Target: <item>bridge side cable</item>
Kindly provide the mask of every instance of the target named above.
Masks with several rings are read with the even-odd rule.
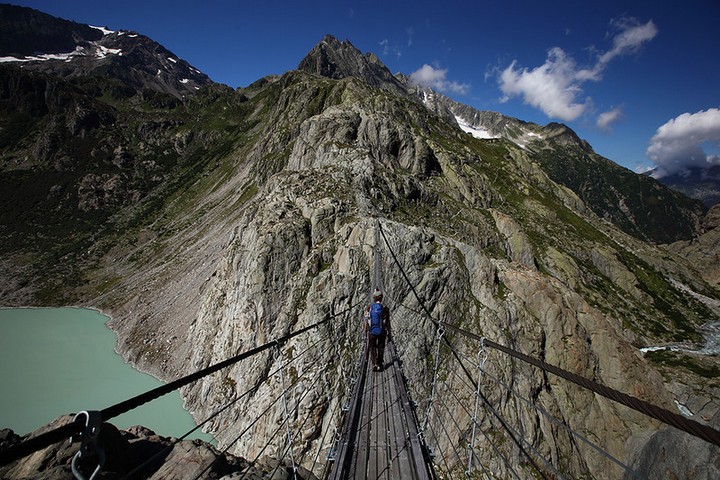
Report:
[[[544,416],[554,424],[564,429],[600,454],[604,456],[624,470],[630,475],[640,480],[644,478],[631,468],[607,452],[584,436],[573,429],[565,422],[555,417],[542,407],[526,398],[516,390],[483,368],[484,375],[492,380],[508,392]],[[472,364],[473,360],[463,355],[466,360]],[[483,367],[477,365],[478,369]]]
[[[298,376],[286,389],[279,393],[271,403],[266,406],[264,410],[257,415],[253,422],[246,426],[232,441],[228,443],[218,456],[198,474],[194,479],[197,480],[205,474],[218,459],[222,455],[226,454],[232,446],[236,443],[262,419],[282,398],[286,391],[290,390],[296,387],[310,369],[309,367],[303,374]],[[291,360],[277,368],[274,373],[278,373],[291,362]],[[275,434],[270,436],[267,446],[274,438]],[[285,425],[282,422],[275,433],[276,433]]]
[[[506,431],[516,443],[521,442],[529,448],[537,457],[541,459],[546,466],[554,473],[554,478],[559,478],[563,479],[564,477],[551,462],[546,459],[533,445],[522,437],[519,432],[512,428],[497,410],[492,405],[484,394],[480,393],[479,397],[482,401],[484,407],[492,413],[495,418],[499,420]],[[528,453],[523,450],[526,455],[535,469],[543,478],[547,478],[544,473],[531,458]],[[451,372],[455,375],[462,381],[465,380],[454,370]],[[466,384],[469,388],[471,386]]]
[[[575,374],[497,343],[485,338],[484,341],[486,346],[498,350],[524,362],[530,364],[561,377],[591,391],[669,425],[684,431],[715,445],[720,446],[720,431],[708,426],[642,400]],[[441,325],[465,336],[480,341],[484,338],[450,324],[434,319],[415,289],[393,251],[381,226],[380,232],[394,260],[418,302],[430,321],[437,325]]]
[[[334,317],[328,314],[325,319],[305,327],[230,358],[195,372],[179,379],[146,392],[109,407],[101,411],[102,421],[107,421],[162,396],[218,371],[271,348],[278,344],[282,344],[295,337],[327,323]],[[0,465],[5,465],[39,450],[60,442],[81,431],[83,425],[77,421],[73,421],[6,449],[0,452]],[[334,315],[335,317],[351,311],[361,304],[357,303],[344,311]]]
[[[178,438],[174,438],[169,444],[155,454],[133,469],[133,470],[123,477],[123,479],[131,479],[154,461],[168,453],[176,444],[181,442],[190,435],[212,420],[216,418],[226,411],[232,406],[258,389],[260,384],[256,384],[239,395],[235,394],[235,397],[223,406],[214,412],[193,428]],[[322,341],[319,339],[314,343],[309,345],[302,351],[298,353],[296,358],[300,358],[306,353],[317,346]],[[268,374],[268,378],[277,374],[281,368],[285,368],[287,364],[283,364],[278,368]]]
[[[507,458],[498,448],[495,442],[489,436],[475,418],[473,419],[474,425],[478,427],[479,430],[485,439],[491,446],[494,452],[502,459],[504,464],[517,480],[520,480],[520,478],[512,465]],[[458,405],[460,405],[470,418],[473,418],[468,407],[460,399],[454,389],[450,388],[448,390],[455,399]],[[457,376],[462,380],[464,380],[464,378]],[[476,447],[472,446],[474,450]],[[457,373],[455,373],[456,377]]]
[[[398,267],[403,277],[420,305],[430,321],[438,328],[449,324],[435,320],[420,297],[394,252],[384,231],[380,222],[378,222],[378,228],[391,256]],[[525,456],[541,477],[546,478],[542,471],[531,456],[527,452],[519,440],[514,435],[511,430],[502,417],[498,415],[497,417],[510,437],[519,449]],[[447,338],[443,337],[444,342],[448,347],[457,360],[465,374],[473,385],[477,386],[469,371],[460,360],[458,355],[454,348]],[[483,394],[479,392],[484,403],[489,403]]]
[[[360,364],[354,360],[354,356],[346,356],[344,359],[339,348],[340,340],[342,336],[340,331],[335,331],[334,324],[330,323],[328,326],[333,358],[339,359],[338,367],[336,371],[339,372],[339,380],[335,382],[334,389],[330,390],[326,374],[325,378],[326,390],[326,397],[328,402],[335,398],[334,404],[329,414],[332,423],[340,408],[340,413],[342,416],[344,403],[351,394],[351,388],[346,392],[345,397],[338,398],[338,394],[343,387],[349,383],[349,377],[354,374],[357,375],[357,370]],[[333,431],[335,435],[327,453],[327,460],[332,458],[332,450],[334,445],[339,439],[339,428],[342,424],[342,418],[339,418],[335,425],[330,428],[330,424],[326,428],[318,445],[310,471],[313,472],[322,452],[324,448],[328,433]],[[362,322],[355,322],[354,328],[358,331],[357,345],[362,349]],[[322,474],[320,478],[325,478],[327,469],[331,462],[326,461],[324,465]],[[355,370],[354,370],[347,364],[355,362]],[[307,452],[305,452],[300,462],[303,463]]]
[[[462,458],[455,445],[456,442],[452,439],[444,421],[439,421],[440,426],[445,436],[448,440],[450,444],[454,454],[458,461],[457,466],[461,468],[463,462]],[[450,417],[455,424],[456,428],[460,432],[452,414],[445,403],[438,401],[431,404],[432,409],[436,414],[436,418],[440,419],[444,417],[442,416],[437,404],[441,404],[445,407],[446,411],[450,412]],[[465,478],[469,478],[469,474],[463,468],[463,473]],[[436,435],[435,439],[439,444],[439,440]],[[452,474],[452,470],[448,470],[448,474]]]

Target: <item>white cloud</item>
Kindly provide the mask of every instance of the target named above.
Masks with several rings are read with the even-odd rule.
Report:
[[[599,56],[597,62],[592,68],[579,71],[577,75],[578,79],[599,81],[603,71],[611,60],[619,56],[627,55],[638,51],[643,44],[653,39],[659,31],[652,20],[644,24],[638,24],[634,19],[623,19],[611,22],[613,26],[617,28],[619,32],[613,39],[613,45],[612,49]]]
[[[469,93],[470,85],[447,80],[447,69],[435,68],[425,63],[421,68],[417,70],[410,75],[411,82],[418,85],[429,87],[441,92],[449,92],[464,95]]]
[[[682,171],[690,167],[707,167],[713,165],[720,165],[720,156],[709,154],[705,151],[706,144],[713,144],[720,147],[720,109],[715,108],[693,113],[684,113],[662,125],[653,137],[646,152],[648,156],[658,167],[658,172],[653,175],[657,178]]]
[[[616,107],[611,110],[600,114],[598,117],[596,124],[599,128],[606,131],[610,130],[610,127],[622,117],[622,110],[618,107]]]
[[[517,62],[513,62],[498,75],[498,82],[506,100],[515,96],[521,96],[524,102],[541,110],[550,117],[571,121],[582,115],[590,104],[590,98],[581,98],[582,94],[581,84],[586,81],[600,81],[604,70],[612,59],[637,51],[642,45],[656,36],[658,31],[652,20],[642,25],[633,20],[613,21],[613,26],[619,30],[613,39],[613,47],[608,51],[599,55],[594,65],[582,69],[559,47],[550,48],[544,64],[533,69],[516,68]]]
[[[644,24],[638,24],[635,19],[622,18],[611,23],[621,32],[613,38],[613,48],[602,56],[600,60],[605,63],[616,56],[629,54],[635,52],[645,43],[653,39],[658,34],[658,30],[652,19]]]
[[[554,48],[549,51],[547,60],[544,64],[532,70],[522,69],[515,70],[515,61],[501,73],[499,77],[500,88],[507,98],[515,96],[522,96],[525,103],[540,109],[549,116],[569,121],[573,120],[583,113],[586,106],[577,102],[576,98],[581,91],[579,85],[574,81],[575,65],[572,59],[568,58],[563,50],[559,48]]]

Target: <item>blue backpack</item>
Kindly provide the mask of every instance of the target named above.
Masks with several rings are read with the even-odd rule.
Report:
[[[369,324],[370,330],[370,334],[377,336],[383,334],[383,321],[382,316],[384,308],[382,304],[378,303],[373,303],[370,310],[370,319]]]

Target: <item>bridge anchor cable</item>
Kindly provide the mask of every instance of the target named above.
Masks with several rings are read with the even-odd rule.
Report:
[[[467,473],[469,474],[472,470],[473,458],[473,454],[475,446],[477,424],[478,420],[477,414],[480,401],[480,387],[485,364],[488,358],[488,354],[485,348],[484,337],[480,344],[480,349],[477,354],[478,360],[478,377],[475,395],[474,409],[472,419],[473,423],[471,437],[471,442],[468,447],[468,462]]]
[[[289,451],[293,472],[293,479],[297,479],[297,468],[294,457],[293,444],[293,437],[291,432],[289,416],[287,395],[288,393],[285,382],[284,368],[280,368],[280,375],[282,390],[282,399],[284,414],[284,421],[286,429],[287,441],[287,447]],[[282,353],[280,345],[276,345],[276,359],[282,363]]]

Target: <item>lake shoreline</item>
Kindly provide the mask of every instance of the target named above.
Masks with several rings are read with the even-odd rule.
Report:
[[[69,306],[57,307],[20,306],[7,307],[9,306],[1,306],[0,310],[5,312],[3,327],[8,331],[19,327],[13,325],[12,316],[10,312],[14,311],[23,312],[38,312],[58,310],[58,318],[62,318],[62,310],[69,310],[81,312],[92,312],[98,322],[90,329],[86,323],[82,328],[83,334],[87,330],[88,332],[97,331],[103,331],[107,332],[107,338],[104,333],[100,335],[104,340],[98,339],[98,341],[90,340],[93,348],[99,348],[103,350],[98,355],[97,362],[101,364],[108,361],[103,352],[112,356],[115,360],[110,359],[110,361],[119,363],[123,365],[127,368],[138,374],[142,374],[152,379],[153,384],[144,386],[142,392],[127,393],[127,390],[121,388],[121,392],[116,392],[115,400],[110,401],[106,404],[102,403],[107,401],[101,401],[97,407],[103,408],[143,393],[159,386],[168,382],[152,373],[140,368],[125,355],[123,353],[121,336],[118,331],[110,326],[113,319],[112,315],[109,315],[101,309],[96,307],[76,305],[67,305]],[[161,402],[155,406],[148,408],[160,408],[160,405],[164,405],[164,409],[176,407],[168,407],[166,402],[173,402],[176,394],[178,399],[178,408],[182,409],[183,415],[188,415],[188,421],[192,419],[192,428],[199,423],[192,414],[186,407],[186,403],[179,392],[173,392],[149,403],[150,404]],[[27,374],[24,383],[46,383],[42,379],[43,375],[49,375],[52,377],[53,373],[48,373],[42,372],[38,377],[42,380],[37,380],[38,374]],[[25,401],[21,400],[15,402],[16,407],[9,406],[8,415],[15,415],[26,409]],[[18,349],[25,352],[16,356],[23,359],[23,355],[30,355],[33,357],[41,357],[48,354],[47,352],[35,352],[32,350],[21,350],[25,347],[18,344]],[[176,414],[169,411],[162,410],[157,416],[163,417],[168,415],[172,418]],[[58,342],[50,342],[59,344],[68,342],[67,336],[69,335],[66,331]],[[189,424],[181,433],[174,432],[170,435],[179,437],[191,429]],[[106,378],[102,378],[102,381],[119,381],[126,374],[121,374],[117,379],[112,377]],[[216,441],[212,435],[202,432],[205,437],[201,439],[212,442]],[[41,336],[55,335],[53,327],[47,327],[48,332],[43,332],[46,334]],[[23,428],[12,428],[12,422],[9,422],[8,425],[2,425],[2,427],[9,427],[18,432],[24,430]],[[31,340],[35,335],[31,332],[28,334],[23,334]],[[73,319],[72,323],[76,321],[84,322],[88,318]],[[72,363],[72,357],[66,360],[71,362],[65,369],[74,369],[70,366]],[[82,410],[86,408],[79,407],[66,410],[69,411]],[[160,435],[168,435],[168,433],[161,430],[157,432]],[[108,349],[110,341],[110,333],[112,336],[112,347]],[[63,362],[59,362],[55,358],[53,363],[58,363],[64,367]],[[95,362],[95,356],[93,359],[85,362],[91,364]],[[180,426],[186,422],[177,421]],[[19,340],[15,343],[22,344],[23,340]],[[90,398],[100,398],[103,396],[93,397],[91,393]],[[28,431],[33,431],[35,428],[29,428]],[[76,350],[85,350],[88,348],[75,349]],[[135,383],[131,383],[128,385],[140,385]],[[16,409],[20,404],[23,408]],[[87,339],[83,340],[79,339],[77,341],[88,341]],[[55,395],[50,393],[49,398]],[[199,430],[194,433],[199,435]],[[76,341],[71,338],[70,342]],[[27,320],[32,317],[25,317]],[[102,327],[100,327],[99,323],[102,323]],[[97,408],[94,404],[92,408]],[[37,321],[33,318],[32,322]],[[46,418],[41,416],[37,418]],[[82,385],[78,388],[82,389]],[[30,324],[35,326],[35,323]],[[55,378],[50,379],[55,381]],[[152,426],[148,428],[153,429]],[[8,338],[6,341],[10,341]]]

